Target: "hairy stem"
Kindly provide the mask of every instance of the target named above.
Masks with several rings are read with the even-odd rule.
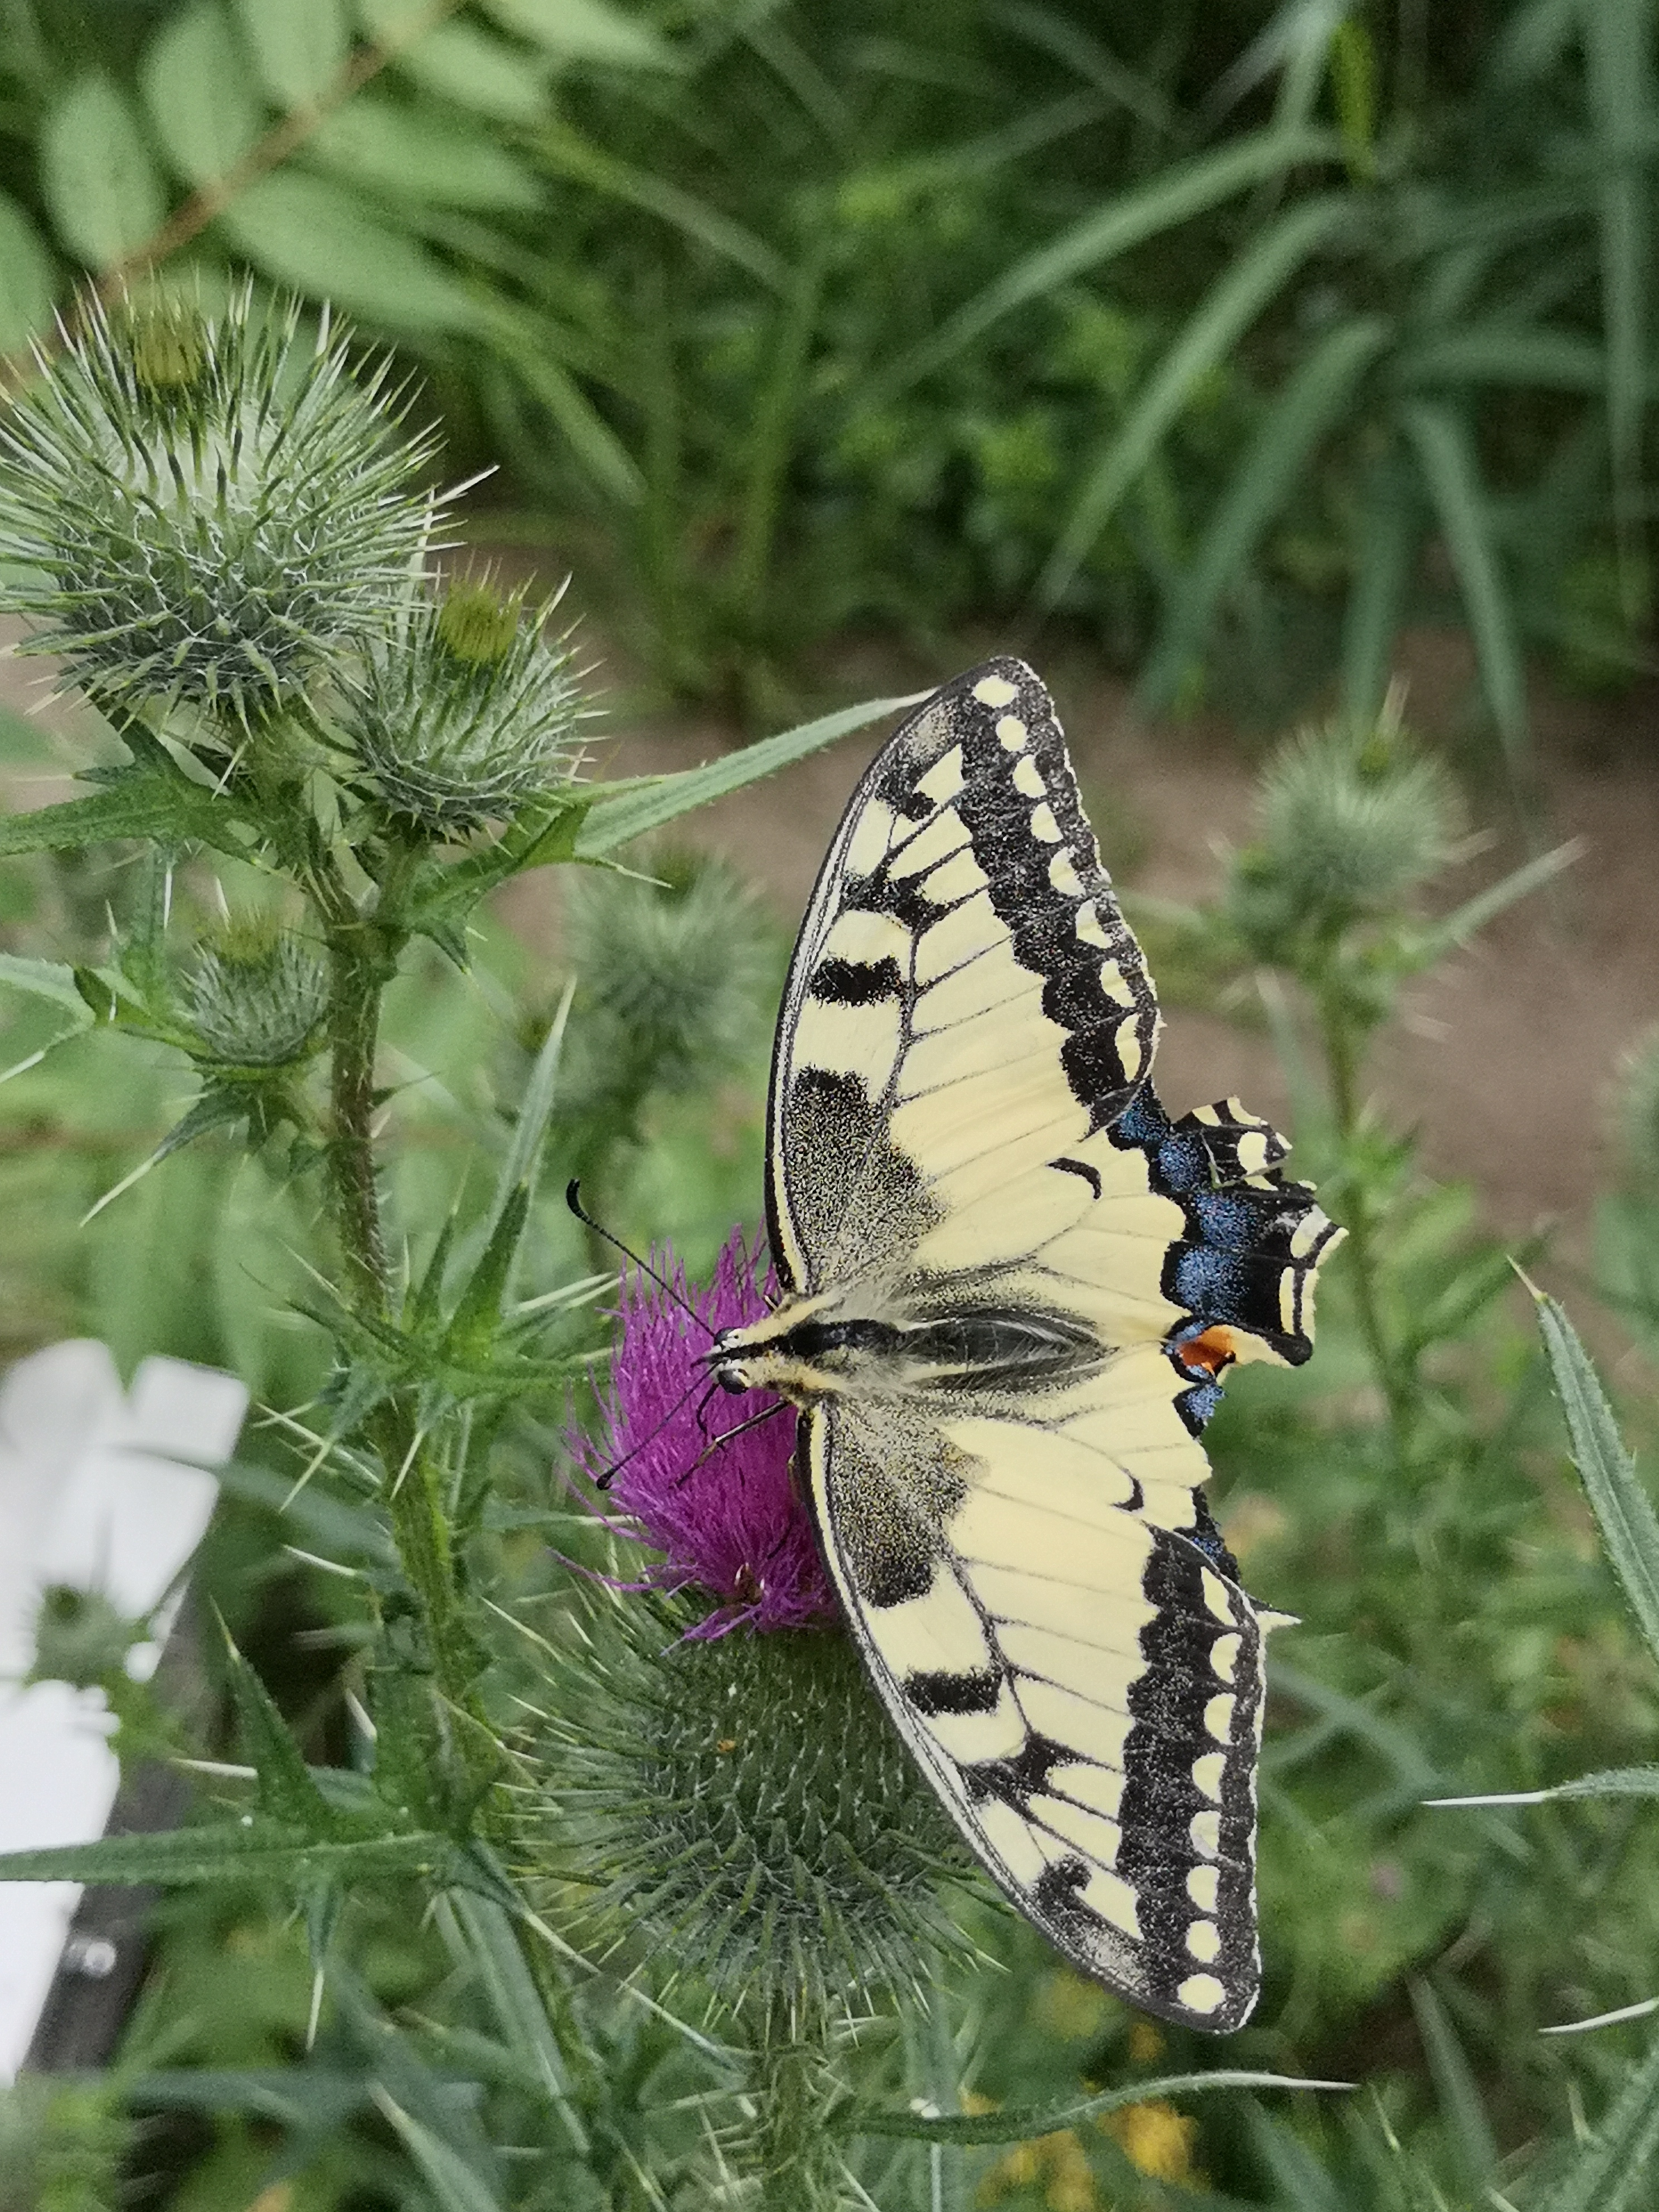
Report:
[[[775,1996],[769,2003],[756,2039],[752,2086],[756,2112],[750,2147],[757,2212],[834,2212],[843,2200],[837,2183],[842,2164],[830,2118],[837,2092],[837,2070],[827,2021],[819,2008]]]
[[[383,991],[394,972],[403,933],[395,926],[361,916],[337,885],[325,901],[332,979],[330,1011],[331,1105],[328,1155],[331,1211],[355,1314],[373,1328],[392,1320],[392,1302],[374,1157],[375,1063]],[[408,1395],[398,1392],[384,1400],[371,1419],[372,1437],[385,1474],[386,1504],[400,1559],[423,1616],[439,1695],[461,1731],[456,1745],[463,1767],[480,1788],[488,1781],[488,1737],[476,1687],[483,1656],[465,1618],[439,1468],[427,1450]]]

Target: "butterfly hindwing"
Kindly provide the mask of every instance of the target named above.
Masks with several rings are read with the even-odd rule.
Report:
[[[1018,1420],[928,1421],[911,1408],[836,1404],[811,1413],[804,1449],[814,1504],[842,1595],[879,1694],[952,1817],[1007,1893],[1079,1966],[1161,2016],[1218,2032],[1238,2026],[1252,2008],[1260,1980],[1254,1905],[1255,1772],[1262,1702],[1261,1632],[1245,1593],[1194,1541],[1121,1511],[1121,1495],[1103,1481],[1086,1482],[1051,1433]]]

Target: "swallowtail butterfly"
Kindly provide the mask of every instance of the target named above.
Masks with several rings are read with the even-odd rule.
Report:
[[[800,1408],[797,1466],[836,1587],[881,1700],[947,1810],[1006,1895],[1083,1972],[1165,2020],[1218,2032],[1243,2023],[1260,1986],[1253,1862],[1267,1613],[1252,1601],[1206,1504],[1201,1434],[1232,1362],[1261,1357],[1297,1364],[1310,1354],[1315,1271],[1339,1235],[1306,1187],[1282,1177],[1285,1140],[1231,1100],[1171,1119],[1149,1080],[1158,1018],[1152,981],[1101,864],[1048,691],[1024,663],[997,658],[943,687],[896,732],[860,782],[825,860],[796,946],[777,1035],[769,1104],[768,1226],[784,1299],[766,1320],[723,1333],[712,1357],[726,1388],[774,1389]]]

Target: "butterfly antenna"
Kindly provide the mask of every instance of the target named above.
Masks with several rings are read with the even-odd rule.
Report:
[[[592,1478],[594,1487],[602,1492],[609,1491],[617,1475],[659,1437],[681,1413],[703,1380],[700,1376],[692,1381],[678,1401],[665,1413],[644,1437],[599,1475]]]
[[[604,1241],[623,1254],[638,1271],[656,1283],[683,1311],[711,1339],[717,1334],[677,1286],[658,1269],[639,1255],[588,1213],[580,1202],[579,1179],[572,1179],[567,1188],[566,1202],[572,1213]]]

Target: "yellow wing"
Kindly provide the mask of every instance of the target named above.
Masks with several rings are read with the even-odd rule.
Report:
[[[836,1402],[807,1416],[802,1447],[816,1514],[848,1615],[884,1705],[972,1849],[1009,1897],[1078,1967],[1161,2017],[1214,2032],[1237,2028],[1254,2007],[1260,1979],[1254,1891],[1255,1774],[1262,1711],[1262,1632],[1249,1597],[1192,1542],[1127,1512],[1133,1449],[1115,1459],[1085,1440],[1062,1406],[1042,1424],[964,1413],[929,1421],[911,1407]]]

